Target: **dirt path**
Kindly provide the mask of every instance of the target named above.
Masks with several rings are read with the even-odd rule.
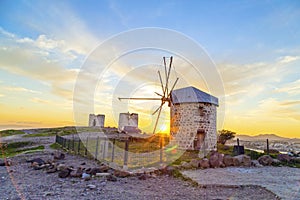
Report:
[[[283,199],[292,200],[296,200],[300,199],[300,168],[280,167],[273,167],[251,168],[241,168],[231,167],[229,168],[208,169],[204,170],[184,171],[183,172],[184,175],[191,178],[197,182],[202,185],[212,184],[221,185],[258,185],[264,187],[273,192]]]
[[[93,178],[89,181],[85,181],[79,178],[68,178],[62,179],[58,177],[57,173],[49,174],[42,170],[35,170],[30,167],[30,164],[25,162],[26,160],[38,157],[46,160],[52,157],[50,152],[40,152],[35,154],[21,155],[12,158],[13,165],[8,168],[4,167],[0,167],[0,195],[0,199],[29,199],[33,200],[46,199],[60,200],[79,199],[85,200],[100,199],[106,200],[113,199],[125,200],[129,199],[142,200],[146,199],[152,200],[156,199],[163,200],[180,200],[184,199],[188,200],[201,199],[211,200],[216,199],[222,200],[229,199],[266,199],[273,200],[277,199],[274,194],[258,186],[236,187],[222,187],[218,186],[204,187],[193,186],[192,183],[165,175],[161,176],[154,176],[145,180],[140,180],[136,177],[120,178],[115,182],[108,181],[98,177]],[[65,159],[60,161],[68,165],[77,166],[84,162],[86,168],[97,166],[97,162],[79,156],[67,154]],[[94,185],[95,189],[88,189],[88,185]]]

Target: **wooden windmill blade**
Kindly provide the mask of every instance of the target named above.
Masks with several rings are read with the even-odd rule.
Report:
[[[170,60],[168,68],[166,62],[166,57],[163,57],[164,68],[165,76],[165,81],[163,81],[162,78],[160,71],[158,70],[159,81],[160,81],[162,92],[164,94],[162,94],[155,92],[154,93],[159,96],[161,97],[159,98],[142,98],[144,97],[139,98],[135,97],[125,98],[117,98],[121,101],[122,100],[159,100],[161,101],[161,105],[152,113],[152,115],[158,114],[156,118],[154,127],[153,132],[154,135],[158,124],[158,123],[161,113],[163,106],[167,101],[170,107],[171,103],[172,105],[171,94],[177,83],[179,79],[179,78],[176,79],[171,88],[171,90],[169,90],[169,83],[172,66],[173,58],[171,55]],[[165,86],[163,83],[165,82]]]

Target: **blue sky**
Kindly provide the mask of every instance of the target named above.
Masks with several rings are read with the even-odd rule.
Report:
[[[0,42],[1,46],[0,81],[0,105],[3,112],[0,123],[0,128],[66,125],[72,124],[72,98],[74,83],[78,72],[89,53],[93,51],[99,44],[116,34],[136,28],[151,27],[165,28],[177,31],[189,37],[201,45],[207,52],[215,63],[224,83],[226,98],[226,115],[223,127],[242,133],[253,134],[270,132],[288,136],[299,136],[300,125],[300,72],[300,1],[89,1],[14,1],[2,0],[0,4]],[[36,117],[28,116],[20,113],[32,112]],[[49,112],[47,117],[42,113]],[[61,116],[58,120],[57,115]]]

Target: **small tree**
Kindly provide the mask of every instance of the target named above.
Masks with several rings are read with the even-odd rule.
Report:
[[[219,130],[218,133],[219,133],[218,136],[218,143],[220,143],[224,145],[226,142],[226,141],[234,138],[236,133],[232,131],[223,129],[224,130]]]

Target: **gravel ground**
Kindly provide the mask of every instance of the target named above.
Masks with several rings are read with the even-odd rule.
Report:
[[[253,168],[231,167],[228,168],[208,169],[204,170],[184,171],[183,174],[188,177],[196,181],[200,184],[207,185],[207,184],[230,185],[258,185],[266,188],[279,196],[280,198],[290,200],[300,200],[300,168],[282,167],[269,167]]]
[[[12,158],[12,166],[8,167],[0,167],[0,189],[1,199],[53,199],[126,199],[145,199],[149,200],[156,199],[194,199],[276,199],[275,195],[269,191],[261,187],[256,186],[236,187],[225,187],[215,186],[203,187],[195,186],[190,182],[184,181],[180,179],[167,176],[162,176],[152,177],[145,180],[140,180],[136,177],[123,178],[119,178],[117,182],[110,182],[97,177],[89,181],[85,181],[79,178],[66,178],[64,179],[58,178],[57,173],[52,174],[48,174],[41,170],[35,170],[30,167],[30,164],[25,162],[25,160],[39,157],[46,160],[51,158],[51,151],[46,151],[28,155],[20,155]],[[85,161],[85,167],[90,167],[97,166],[97,162],[81,157],[67,154],[63,162],[69,165],[78,166]],[[97,187],[94,189],[87,189],[90,184]]]

